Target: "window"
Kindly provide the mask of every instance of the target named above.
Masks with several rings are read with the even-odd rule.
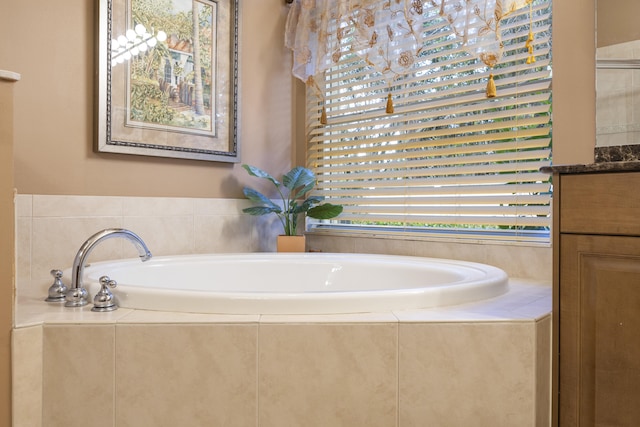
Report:
[[[551,164],[551,0],[535,0],[532,8],[524,7],[501,22],[505,54],[493,71],[498,96],[489,99],[485,92],[489,71],[484,64],[465,52],[442,18],[434,13],[424,25],[426,43],[414,72],[391,83],[395,112],[391,115],[384,111],[389,85],[354,55],[345,55],[340,63],[327,71],[325,80],[319,83],[324,90],[327,124],[320,124],[321,103],[311,90],[307,93],[308,165],[318,176],[318,192],[331,202],[344,205],[344,213],[334,221],[308,220],[309,228],[319,232],[326,231],[371,232],[461,239],[500,240],[511,242],[549,242],[551,187],[550,176],[539,172],[540,167]],[[527,64],[528,51],[525,47],[530,28],[535,36],[534,47],[535,62]]]

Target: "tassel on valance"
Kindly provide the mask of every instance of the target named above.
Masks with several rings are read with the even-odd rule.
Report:
[[[533,43],[534,39],[533,30],[533,24],[532,20],[533,12],[532,7],[532,3],[533,2],[529,3],[530,9],[530,20],[529,25],[530,27],[528,37],[525,46],[528,51],[528,57],[525,63],[530,64],[535,63],[535,57],[533,54]]]
[[[487,98],[492,98],[496,97],[497,93],[496,87],[493,75],[494,74],[490,73],[488,83],[487,82],[486,94]]]
[[[391,93],[388,93],[386,107],[386,113],[391,114],[395,113],[394,112],[394,107]]]
[[[533,34],[530,30],[529,35],[527,41],[525,45],[528,50],[529,57],[528,55],[526,62],[527,64],[531,64],[536,62],[535,57],[533,54],[533,41],[534,39]]]

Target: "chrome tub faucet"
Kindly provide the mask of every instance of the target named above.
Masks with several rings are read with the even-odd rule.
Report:
[[[75,256],[72,269],[72,274],[71,285],[66,294],[65,307],[80,307],[87,304],[89,296],[88,292],[83,285],[83,275],[86,259],[96,246],[105,240],[118,237],[124,238],[132,242],[137,249],[142,262],[149,260],[153,256],[142,239],[136,234],[128,230],[120,228],[110,228],[101,231],[95,234],[85,241]]]

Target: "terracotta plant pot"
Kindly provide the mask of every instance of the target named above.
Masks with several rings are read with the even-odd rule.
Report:
[[[277,238],[277,252],[305,252],[305,236],[303,235],[290,236],[284,235],[278,235]]]

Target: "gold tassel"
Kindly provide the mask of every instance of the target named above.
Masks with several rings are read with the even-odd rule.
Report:
[[[530,30],[528,38],[525,44],[526,48],[528,49],[528,53],[529,55],[526,61],[527,64],[535,63],[536,61],[535,57],[533,54],[533,43],[534,37],[532,32]]]
[[[327,123],[327,118],[326,109],[324,105],[322,107],[321,117],[320,118],[320,122],[322,125],[326,125]]]
[[[527,48],[528,52],[528,56],[526,62],[526,64],[531,64],[536,62],[535,56],[533,54],[533,45],[534,37],[532,29],[532,14],[533,16],[532,7],[532,2],[529,3],[530,7],[530,29],[527,40],[525,44],[526,49]]]
[[[394,112],[394,107],[391,93],[388,93],[387,101],[386,106],[386,113],[391,114],[395,113]]]
[[[492,72],[489,77],[489,80],[487,84],[486,93],[487,98],[492,98],[496,97],[497,92],[496,87],[493,76]]]

